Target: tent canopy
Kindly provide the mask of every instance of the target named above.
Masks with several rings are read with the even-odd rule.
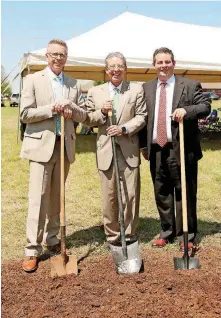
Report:
[[[220,56],[221,48],[221,28],[193,25],[156,19],[128,12],[126,12],[113,19],[81,35],[67,41],[68,49],[68,58],[64,72],[73,77],[80,79],[107,80],[104,69],[104,58],[111,52],[117,51],[122,53],[126,57],[128,68],[127,80],[138,81],[146,81],[155,77],[155,71],[152,65],[152,60],[153,52],[158,48],[164,46],[170,48],[174,52],[176,63],[175,73],[190,78],[198,79],[202,82],[221,82],[221,60]],[[46,48],[24,54],[23,65],[23,75],[43,69],[46,64],[45,54]]]

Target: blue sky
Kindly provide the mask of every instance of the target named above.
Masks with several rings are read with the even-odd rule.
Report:
[[[180,22],[203,25],[221,27],[221,2],[216,2],[198,1],[194,2],[186,1],[157,1],[153,2],[149,1],[135,1],[110,1],[106,2],[100,1],[43,1],[9,1],[3,0],[1,4],[2,18],[2,30],[1,63],[5,68],[7,74],[18,62],[22,57],[24,52],[35,50],[45,47],[50,39],[55,38],[66,40],[85,32],[110,20],[127,11],[155,18]],[[18,88],[14,83],[13,91]],[[205,45],[209,45],[206,40]]]

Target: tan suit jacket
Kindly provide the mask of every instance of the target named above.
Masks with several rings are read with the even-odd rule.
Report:
[[[56,117],[52,114],[51,106],[54,102],[53,92],[49,76],[47,70],[43,70],[29,75],[25,77],[21,98],[21,108],[20,113],[22,121],[27,124],[21,151],[20,157],[39,162],[48,162],[53,154],[56,136]],[[82,122],[86,119],[86,113],[84,109],[76,107],[76,105],[83,107],[84,105],[84,101],[82,97],[80,86],[75,79],[69,77],[64,74],[64,98],[72,101],[73,116],[72,119],[65,120],[65,143],[68,160],[72,163],[75,159],[75,139],[76,139],[73,121]]]
[[[134,168],[139,166],[140,162],[140,157],[139,142],[137,133],[145,124],[147,114],[146,103],[144,98],[144,94],[142,86],[138,84],[127,82],[123,82],[119,99],[119,107],[118,112],[117,125],[124,126],[127,130],[127,134],[118,137],[118,142],[121,148],[121,150],[126,161],[129,166]],[[105,101],[110,99],[109,92],[109,84],[105,82],[105,84],[91,88],[88,93],[88,98],[85,105],[88,113],[86,124],[90,126],[98,126],[97,145],[97,165],[99,170],[108,170],[111,164],[113,156],[111,138],[107,133],[106,129],[110,124],[108,118],[102,114],[101,109]]]

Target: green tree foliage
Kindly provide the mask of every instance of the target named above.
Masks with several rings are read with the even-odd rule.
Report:
[[[94,81],[93,84],[95,86],[97,86],[105,83],[105,81],[97,80],[98,81]]]
[[[1,90],[2,94],[4,91],[4,95],[8,94],[6,95],[11,96],[12,92],[11,86],[9,84],[8,80],[7,80],[2,83],[4,84],[1,84]],[[5,78],[6,76],[5,71],[3,66],[1,64],[1,83]],[[5,91],[5,89],[8,85],[8,87]]]

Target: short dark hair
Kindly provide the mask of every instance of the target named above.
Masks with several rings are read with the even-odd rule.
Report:
[[[52,44],[58,44],[66,48],[67,52],[68,51],[68,47],[65,41],[58,39],[52,39],[48,44],[48,46]]]
[[[105,59],[105,65],[107,68],[108,64],[108,59],[115,57],[120,58],[123,62],[125,67],[127,67],[126,59],[122,53],[118,52],[111,52],[113,53],[109,53]]]
[[[156,59],[156,55],[160,53],[167,53],[171,55],[172,61],[172,62],[176,61],[174,59],[174,55],[172,51],[173,50],[168,49],[170,48],[165,47],[161,47],[161,48],[156,49],[153,55],[153,62],[155,65]]]

